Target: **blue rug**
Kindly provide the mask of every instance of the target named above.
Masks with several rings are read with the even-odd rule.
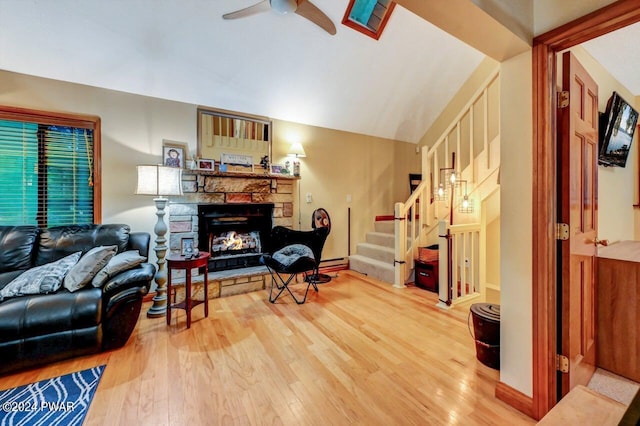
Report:
[[[81,425],[84,420],[105,366],[103,365],[97,367],[6,390],[0,392],[0,426],[39,425],[65,425]]]

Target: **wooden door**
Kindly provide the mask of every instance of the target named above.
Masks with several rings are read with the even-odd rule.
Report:
[[[558,109],[558,222],[568,224],[569,233],[568,240],[559,242],[558,258],[561,281],[558,286],[560,353],[569,359],[569,370],[560,377],[559,399],[577,384],[586,385],[595,370],[596,355],[595,312],[596,256],[597,200],[598,89],[596,84],[570,51],[563,54],[562,73],[562,90],[569,93],[569,105]]]

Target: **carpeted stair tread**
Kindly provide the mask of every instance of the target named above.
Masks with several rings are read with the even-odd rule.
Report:
[[[358,243],[357,246],[356,251],[358,255],[361,255],[393,265],[395,249],[394,248],[368,243]]]
[[[395,232],[395,222],[392,220],[388,220],[386,221],[376,221],[374,224],[374,228],[375,232],[394,234]]]
[[[383,233],[379,232],[368,232],[366,235],[366,242],[372,244],[393,248],[395,247],[395,238],[394,234]]]
[[[350,269],[364,274],[384,282],[393,283],[395,276],[395,270],[393,264],[389,264],[384,262],[360,255],[353,255],[349,257]]]

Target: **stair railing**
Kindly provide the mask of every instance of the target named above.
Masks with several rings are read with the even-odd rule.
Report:
[[[456,225],[451,226],[445,221],[440,221],[438,225],[439,231],[439,264],[447,267],[439,267],[439,301],[437,306],[447,308],[454,304],[469,300],[479,296],[480,292],[480,281],[485,263],[480,246],[482,227],[478,224]]]
[[[470,183],[475,183],[479,174],[475,167],[475,159],[483,156],[483,170],[497,170],[499,158],[495,161],[496,156],[491,152],[492,145],[488,135],[488,89],[500,74],[497,67],[481,85],[438,139],[430,148],[422,147],[422,181],[406,201],[396,203],[394,207],[395,235],[395,249],[394,260],[395,268],[394,287],[403,288],[407,279],[410,275],[419,247],[426,245],[426,234],[451,211],[433,198],[433,188],[440,183],[440,173],[433,173],[447,166],[446,161],[450,152],[461,152],[462,147],[461,140],[463,120],[468,115],[470,132],[469,144],[463,148],[469,150],[469,158],[473,157],[474,147],[474,106],[479,101],[483,102],[484,117],[480,117],[483,131],[482,150],[469,164],[465,171]],[[450,145],[449,135],[455,130],[456,136],[455,147]],[[463,167],[458,164],[456,170],[459,173]],[[439,158],[445,159],[444,164],[439,164]]]

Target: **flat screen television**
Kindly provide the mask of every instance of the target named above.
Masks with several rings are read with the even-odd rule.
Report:
[[[617,93],[615,90],[608,101],[605,113],[601,115],[599,126],[600,146],[598,160],[598,164],[605,166],[625,167],[628,155],[631,147],[638,118],[638,112]]]

